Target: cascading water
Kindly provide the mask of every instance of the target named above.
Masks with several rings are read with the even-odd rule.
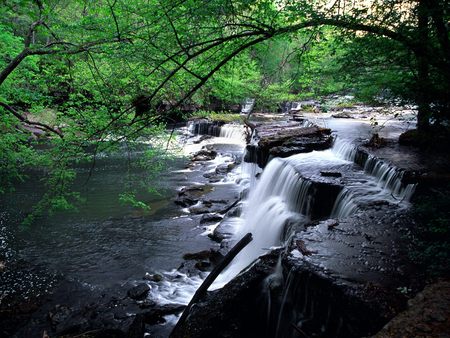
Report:
[[[357,180],[348,183],[343,191],[339,195],[335,203],[331,216],[337,218],[341,218],[349,216],[358,210],[358,203],[355,201],[366,203],[382,199],[391,200],[398,202],[409,201],[415,190],[415,184],[403,184],[402,179],[405,172],[392,165],[370,154],[361,154],[356,146],[350,143],[336,139],[332,150],[338,157],[360,164],[366,174],[370,175],[371,179],[363,184]],[[373,185],[375,181],[376,187]]]
[[[196,135],[207,135],[226,138],[239,140],[243,141],[245,138],[245,129],[242,125],[234,124],[220,124],[215,122],[205,121],[194,121],[189,123],[188,130],[191,134]]]
[[[243,213],[243,226],[236,232],[236,238],[240,238],[244,233],[251,232],[253,236],[253,240],[235,259],[232,265],[221,274],[210,289],[216,289],[221,287],[229,281],[258,257],[271,247],[280,245],[285,226],[290,222],[300,222],[308,214],[309,206],[308,196],[311,185],[309,181],[301,178],[298,172],[287,161],[280,159],[274,159],[266,167],[254,191],[251,192]]]
[[[235,235],[236,239],[248,232],[253,232],[254,239],[235,259],[233,264],[221,274],[212,288],[218,288],[222,286],[236,275],[270,247],[282,245],[281,235],[290,220],[306,222],[310,214],[311,204],[314,199],[312,186],[317,182],[321,182],[320,171],[333,168],[344,172],[343,182],[345,186],[337,196],[333,207],[330,216],[336,218],[344,218],[354,213],[359,209],[360,205],[381,200],[387,200],[392,202],[407,201],[414,191],[414,185],[403,185],[401,180],[403,172],[391,165],[372,156],[368,156],[364,163],[363,171],[355,166],[359,150],[353,145],[337,140],[332,150],[318,151],[294,155],[285,159],[275,158],[270,161],[264,170],[259,181],[251,191],[242,215],[241,225]],[[316,201],[319,205],[322,201]]]
[[[234,124],[226,124],[222,126],[221,125],[220,130],[219,137],[230,138],[239,140],[243,140],[245,137],[244,131],[245,131],[244,127],[240,125]]]

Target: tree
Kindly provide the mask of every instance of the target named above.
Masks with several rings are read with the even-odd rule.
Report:
[[[0,129],[4,132],[0,162],[5,170],[33,161],[20,162],[14,154],[18,151],[37,157],[23,130],[17,127],[17,122],[39,126],[53,134],[54,154],[41,162],[55,169],[55,176],[71,179],[62,172],[82,156],[95,163],[96,154],[123,142],[135,142],[143,135],[153,135],[160,122],[170,120],[172,112],[180,110],[185,102],[192,101],[201,103],[209,93],[226,100],[238,100],[242,97],[237,88],[249,94],[255,93],[267,100],[291,86],[299,90],[298,75],[286,63],[276,62],[284,53],[301,55],[293,64],[299,65],[308,58],[319,57],[326,61],[327,48],[333,49],[341,39],[359,45],[388,47],[384,56],[395,50],[396,62],[392,74],[408,85],[408,97],[419,106],[418,127],[422,130],[427,129],[431,121],[438,124],[449,120],[450,47],[448,29],[448,0],[375,0],[364,2],[345,0],[328,1],[284,0],[233,1],[213,0],[205,2],[198,0],[107,0],[95,2],[68,0],[7,0],[0,6],[0,46],[7,46],[0,51]],[[333,37],[324,50],[314,47],[325,39],[327,32],[323,27],[332,27]],[[326,67],[316,67],[317,71],[327,68],[331,73],[336,72],[330,59]],[[366,53],[365,60],[373,64],[375,54]],[[89,146],[96,150],[87,156],[84,151]],[[269,46],[270,57],[264,56],[264,46]],[[233,85],[234,78],[239,78],[239,88]]]

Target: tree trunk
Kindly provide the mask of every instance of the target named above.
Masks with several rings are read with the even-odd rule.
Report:
[[[418,64],[418,87],[417,85],[418,92],[417,97],[418,109],[417,126],[418,130],[423,131],[428,129],[430,124],[431,109],[430,104],[430,90],[431,90],[429,78],[429,71],[428,52],[427,52],[429,36],[429,10],[427,0],[420,0],[418,7],[418,37],[421,48],[415,52]]]

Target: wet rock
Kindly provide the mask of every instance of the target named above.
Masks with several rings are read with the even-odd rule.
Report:
[[[164,279],[162,275],[158,274],[152,274],[146,273],[144,277],[145,280],[153,281],[155,282],[159,282],[163,280]]]
[[[248,197],[250,192],[250,188],[246,188],[242,190],[240,194],[240,198],[243,199],[249,198]]]
[[[339,224],[339,222],[335,219],[330,219],[323,222],[323,223],[327,228],[328,229],[330,230],[338,226]]]
[[[208,261],[200,261],[195,263],[195,268],[197,268],[199,270],[204,272],[210,270],[211,268],[211,263]]]
[[[150,290],[150,286],[149,285],[145,283],[142,283],[128,290],[127,293],[128,297],[129,297],[136,300],[141,300],[145,298],[148,294]]]
[[[277,261],[277,254],[270,254],[261,258],[260,261],[244,274],[239,276],[219,290],[207,293],[199,302],[192,307],[189,315],[186,321],[179,326],[176,331],[172,332],[171,337],[175,338],[180,337],[199,337],[206,338],[215,337],[219,338],[226,337],[265,337],[267,332],[265,332],[266,326],[261,324],[266,313],[263,309],[266,309],[262,302],[260,290],[264,287],[264,279],[272,272]]]
[[[153,308],[158,305],[157,304],[157,303],[153,301],[148,299],[144,299],[140,304],[139,302],[139,308],[144,309]]]
[[[345,111],[338,113],[330,115],[334,118],[351,119],[353,119],[354,118],[351,113],[347,112],[348,111]]]
[[[208,178],[210,183],[215,183],[220,182],[223,178],[224,176],[222,174],[218,174],[215,172],[210,172],[212,173],[207,173],[203,174],[203,177]]]
[[[378,133],[374,133],[368,142],[364,144],[365,146],[373,148],[380,148],[384,146],[386,146],[387,142],[385,138],[380,137]]]
[[[73,310],[67,306],[57,304],[48,314],[48,318],[53,328],[55,328],[63,322],[71,315]]]
[[[181,304],[167,304],[169,305],[158,306],[151,309],[145,311],[141,313],[143,320],[146,324],[153,325],[160,323],[165,323],[164,316],[172,314],[177,314],[182,312],[186,306]]]
[[[320,174],[325,177],[334,177],[339,178],[337,177],[342,177],[342,173],[338,172],[326,171],[321,171]]]
[[[179,196],[187,195],[200,194],[204,192],[205,188],[204,186],[192,186],[190,187],[183,187],[178,193]]]
[[[225,216],[228,217],[240,217],[242,213],[242,208],[243,210],[242,204],[237,204],[234,206],[226,212]]]
[[[184,196],[180,196],[174,200],[174,203],[182,207],[189,207],[198,203],[198,200],[190,197]]]
[[[208,250],[204,250],[196,253],[188,253],[183,256],[183,259],[188,260],[196,260],[202,262],[209,261],[210,265],[208,267],[212,265],[210,264],[216,265],[222,261],[223,257],[223,256],[219,251],[212,249]]]
[[[201,202],[200,204],[193,206],[189,208],[189,212],[192,214],[203,214],[208,213],[210,212],[211,204],[209,204]]]
[[[200,220],[200,224],[213,223],[221,221],[223,217],[221,215],[214,213],[203,214]]]
[[[213,136],[207,135],[202,135],[202,136],[197,139],[198,140],[193,141],[194,144],[198,144],[206,140],[213,138]]]
[[[228,173],[234,169],[236,165],[235,163],[228,163],[230,164],[225,163],[216,167],[215,172],[218,174],[220,174],[224,175]]]
[[[192,125],[192,133],[196,135],[206,135],[218,137],[220,134],[221,126],[226,123],[223,121],[212,121],[205,119],[199,119],[197,120],[191,121]]]
[[[224,239],[228,238],[232,235],[228,236],[227,236],[219,231],[214,230],[213,233],[208,234],[207,236],[213,241],[218,242],[216,243],[221,243]]]
[[[217,155],[217,151],[216,151],[210,147],[205,147],[193,155],[192,160],[193,161],[207,161],[215,159],[215,158]]]

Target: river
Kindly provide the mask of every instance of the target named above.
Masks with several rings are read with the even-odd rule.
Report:
[[[192,166],[186,156],[169,160],[166,171],[154,182],[161,193],[157,196],[142,193],[140,197],[152,208],[148,213],[119,203],[118,195],[123,191],[123,179],[128,170],[127,154],[100,160],[88,181],[89,167],[77,167],[77,178],[74,187],[86,201],[77,212],[61,212],[51,217],[40,219],[28,228],[21,227],[18,222],[30,209],[42,192],[37,176],[32,176],[2,201],[1,235],[3,256],[11,260],[23,260],[54,274],[80,283],[90,289],[99,292],[120,285],[132,285],[142,279],[146,273],[159,273],[165,278],[162,282],[152,282],[151,298],[159,303],[187,303],[205,276],[201,271],[195,274],[177,272],[185,253],[221,248],[206,236],[217,224],[208,227],[199,225],[201,215],[176,206],[173,201],[181,187],[210,186],[206,195],[211,200],[235,201],[246,188],[251,187],[249,200],[242,203],[244,211],[241,217],[231,217],[225,222],[232,223],[233,242],[246,232],[253,232],[255,239],[218,280],[213,288],[219,288],[270,247],[282,245],[280,234],[287,219],[309,218],[306,205],[307,190],[295,175],[295,170],[308,178],[318,171],[331,168],[353,172],[349,185],[359,181],[356,195],[361,196],[371,190],[378,198],[389,198],[390,192],[380,195],[387,187],[379,185],[379,179],[355,166],[346,152],[356,138],[369,138],[372,128],[366,121],[312,118],[314,123],[331,129],[347,150],[337,149],[294,155],[287,159],[270,161],[258,183],[253,177],[258,170],[254,164],[239,164],[245,147],[242,136],[243,128],[232,126],[208,132],[218,137],[199,142],[200,135],[190,139],[180,138],[185,154],[196,152],[206,145],[213,146],[219,154],[213,161],[201,161]],[[27,278],[0,283],[2,293],[12,293],[18,290],[23,294],[42,277],[34,270]],[[238,165],[223,177],[215,181],[209,180],[202,175],[216,172],[216,168],[228,163],[234,163]],[[393,138],[399,135],[406,126],[400,122],[392,122],[380,131],[381,136]],[[335,217],[344,217],[355,210],[348,206],[343,214],[336,213]],[[50,283],[47,277],[41,283]],[[137,170],[134,174],[139,175],[144,173]],[[291,199],[297,201],[292,208]],[[364,185],[364,192],[357,191]]]

